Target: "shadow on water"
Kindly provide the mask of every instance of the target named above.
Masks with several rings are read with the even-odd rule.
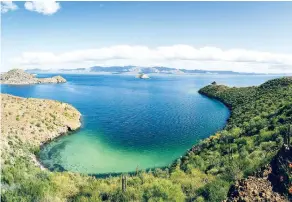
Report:
[[[51,159],[59,159],[58,156],[61,156],[61,151],[64,150],[69,141],[70,140],[65,140],[60,143],[56,144],[53,145],[52,143],[56,142],[62,137],[60,136],[53,140],[45,143],[45,144],[41,146],[41,151],[37,156],[38,160],[40,161],[42,165],[51,171],[55,171],[60,172],[68,171],[61,165],[61,162],[56,162],[52,164],[50,162]],[[66,135],[69,135],[73,133],[74,132],[70,132]]]
[[[49,150],[47,154],[47,158],[50,159],[53,157],[58,156],[60,156],[60,151],[63,150],[66,146],[67,142],[68,142],[70,141],[65,141],[60,143],[56,145],[55,145],[51,148]]]

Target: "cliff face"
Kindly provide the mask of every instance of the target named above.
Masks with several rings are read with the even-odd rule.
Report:
[[[55,76],[51,78],[36,78],[35,76],[20,69],[13,69],[1,75],[0,79],[0,83],[4,84],[17,85],[37,84],[44,83],[63,83],[67,81],[62,77],[60,76]]]

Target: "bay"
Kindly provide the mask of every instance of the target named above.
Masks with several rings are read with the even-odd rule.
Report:
[[[69,82],[62,84],[46,84],[21,86],[1,85],[1,92],[24,97],[30,97],[52,99],[73,104],[82,114],[82,128],[72,134],[58,138],[43,147],[40,153],[40,161],[51,170],[60,171],[64,170],[89,174],[97,174],[129,172],[139,169],[146,169],[167,166],[182,155],[196,143],[223,128],[229,116],[229,111],[222,103],[198,94],[200,88],[214,81],[218,83],[233,86],[243,86],[258,85],[268,80],[280,76],[262,75],[251,76],[241,75],[187,75],[182,76],[170,75],[151,75],[151,79],[147,80],[136,79],[133,75],[89,75],[61,74]],[[52,74],[43,74],[38,77],[54,76]]]

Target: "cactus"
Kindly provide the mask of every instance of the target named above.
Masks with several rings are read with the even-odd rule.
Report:
[[[292,131],[291,125],[288,126],[287,139],[287,144],[290,149],[290,139]]]
[[[288,125],[287,130],[284,134],[283,137],[284,135],[284,145],[286,148],[290,148],[290,141],[291,143],[290,138],[292,133],[292,129],[291,125]]]
[[[126,190],[127,184],[127,180],[126,176],[123,175],[122,178],[122,191],[125,192]]]

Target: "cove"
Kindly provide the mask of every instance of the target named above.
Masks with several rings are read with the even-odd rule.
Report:
[[[271,78],[263,76],[254,79],[242,77],[217,75],[199,76],[154,76],[149,80],[140,80],[131,76],[73,75],[63,75],[68,82],[64,84],[51,84],[24,86],[15,86],[1,85],[2,92],[20,96],[52,99],[70,103],[82,113],[82,128],[72,134],[58,138],[43,147],[39,156],[42,163],[51,170],[56,171],[66,170],[88,174],[99,174],[129,172],[139,169],[146,169],[167,166],[183,154],[193,145],[223,128],[229,115],[229,110],[221,103],[198,94],[199,89],[215,80],[219,83],[234,85],[255,85]]]

